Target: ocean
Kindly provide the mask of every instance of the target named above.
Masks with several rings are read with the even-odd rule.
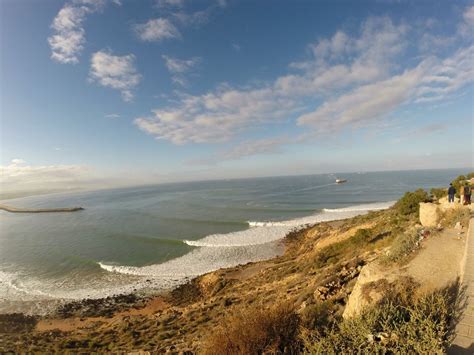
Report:
[[[447,186],[452,179],[467,170],[442,170],[329,174],[181,183],[34,196],[3,201],[3,203],[16,207],[45,208],[82,206],[86,210],[70,213],[16,214],[0,211],[0,313],[19,311],[30,313],[43,313],[51,305],[68,300],[105,297],[121,293],[136,292],[148,293],[172,288],[196,276],[216,269],[274,257],[283,252],[280,241],[290,230],[308,224],[351,217],[372,210],[387,208],[406,192],[420,188]],[[349,180],[344,184],[335,184],[336,177]]]

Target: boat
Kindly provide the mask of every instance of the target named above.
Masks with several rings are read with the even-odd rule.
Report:
[[[339,184],[341,184],[347,182],[347,180],[345,179],[336,179],[336,183]]]

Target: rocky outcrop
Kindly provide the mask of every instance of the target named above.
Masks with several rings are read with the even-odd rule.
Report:
[[[346,319],[359,315],[363,309],[370,305],[377,303],[383,296],[383,287],[366,287],[374,285],[382,286],[391,282],[398,278],[398,273],[391,270],[387,270],[378,263],[374,262],[364,266],[360,272],[356,283],[349,297],[343,313],[343,318]]]
[[[420,203],[419,214],[420,222],[423,226],[428,227],[435,227],[438,225],[440,218],[440,210],[438,205],[433,203]]]

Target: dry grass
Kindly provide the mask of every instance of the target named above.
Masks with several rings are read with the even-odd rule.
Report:
[[[258,305],[239,310],[222,321],[219,327],[212,332],[203,343],[203,354],[207,354],[211,355],[218,354],[260,354],[264,353],[281,354],[294,354],[298,353],[299,345],[298,332],[300,320],[290,303],[281,303],[267,310]]]
[[[470,217],[470,213],[468,209],[464,207],[459,207],[451,209],[442,212],[442,214],[440,217],[440,222],[442,226],[446,228],[450,228],[454,227],[457,222],[460,222],[463,227],[467,227]]]

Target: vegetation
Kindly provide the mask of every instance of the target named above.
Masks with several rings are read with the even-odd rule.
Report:
[[[415,288],[403,282],[389,286],[381,303],[366,310],[359,316],[329,326],[303,331],[302,336],[305,354],[372,353],[444,353],[451,340],[450,323],[457,316],[459,288],[457,284],[424,296],[419,297],[415,296]]]
[[[405,260],[415,250],[419,247],[420,237],[416,229],[413,228],[405,232],[401,233],[396,236],[390,249],[387,255],[385,256],[383,261],[388,262],[393,262],[400,263]]]
[[[469,209],[459,207],[457,208],[450,209],[442,212],[440,219],[441,226],[446,228],[450,228],[454,227],[457,222],[460,222],[462,226],[467,227],[469,222],[470,214]]]
[[[298,316],[290,303],[281,303],[267,310],[258,305],[240,311],[224,319],[220,327],[211,333],[204,343],[204,354],[208,354],[212,355],[217,354],[260,354],[264,353],[281,354],[290,354],[297,353],[300,346],[300,341],[298,337],[298,332],[300,321]]]
[[[419,189],[413,192],[406,192],[404,196],[399,200],[397,202],[394,207],[397,212],[405,216],[415,214],[418,218],[419,212],[419,202],[427,202],[431,201],[431,200],[426,191],[422,189]]]
[[[446,196],[447,196],[447,188],[432,188],[430,191],[431,198],[437,200]]]

